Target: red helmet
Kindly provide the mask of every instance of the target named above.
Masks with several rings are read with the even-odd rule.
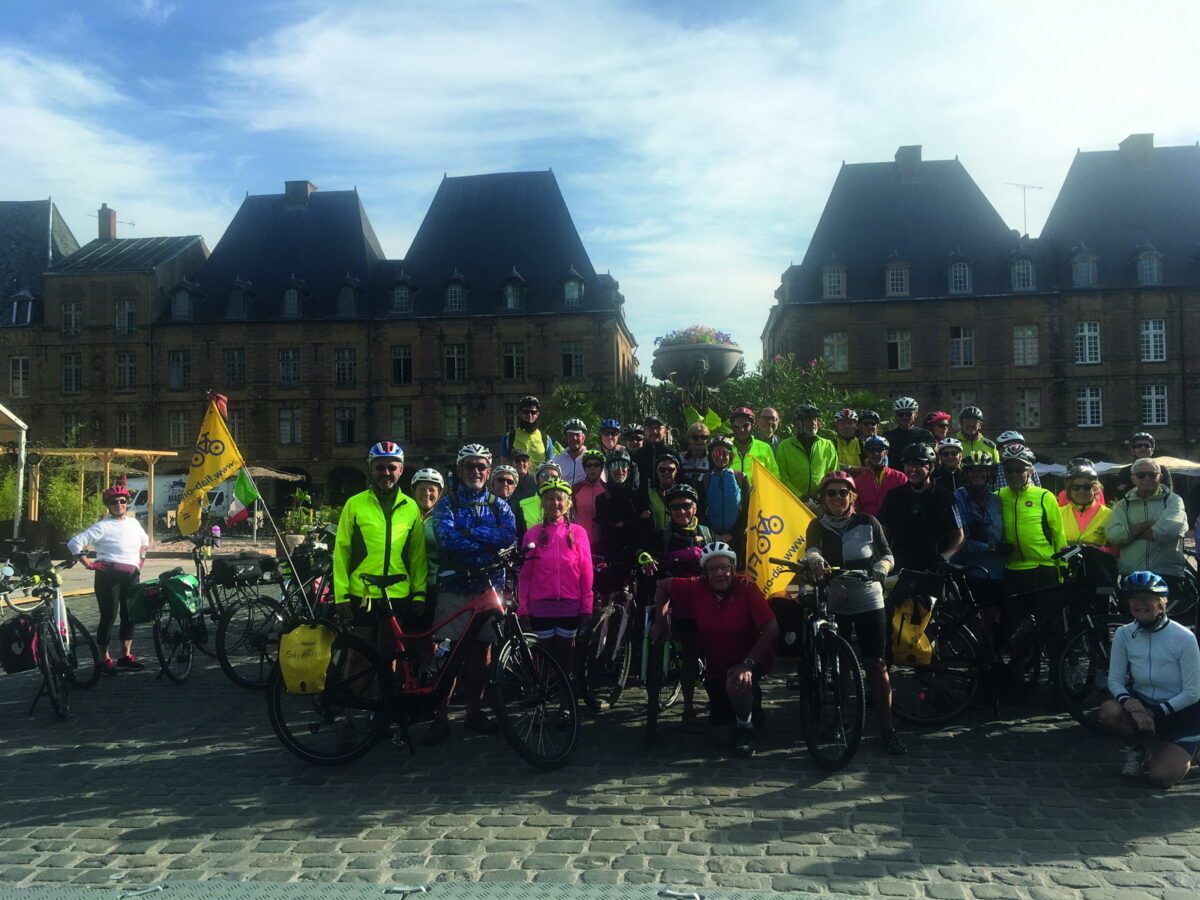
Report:
[[[122,498],[129,500],[131,496],[130,492],[124,485],[116,484],[109,488],[103,492],[102,498],[105,503],[112,499],[118,498]]]
[[[951,423],[952,417],[948,412],[940,411],[933,411],[927,414],[924,419],[924,425],[928,426],[934,424]]]
[[[755,413],[750,408],[742,406],[733,409],[729,416],[730,422],[737,417],[746,417],[753,423],[756,418]]]

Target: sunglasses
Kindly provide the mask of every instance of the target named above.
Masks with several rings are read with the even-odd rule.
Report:
[[[1154,478],[1158,478],[1158,472],[1144,471],[1142,472],[1132,473],[1132,477],[1136,479]]]
[[[482,472],[490,468],[489,464],[481,462],[477,463],[466,462],[462,464],[463,468],[470,471]]]
[[[657,471],[660,474],[673,474],[678,470],[674,467],[666,467],[664,468],[658,468]]]
[[[113,498],[104,502],[108,505],[127,505],[129,501],[123,498]]]
[[[1075,485],[1071,485],[1068,490],[1075,491],[1089,491],[1089,492],[1093,490],[1093,484],[1079,484]]]
[[[622,460],[618,461],[614,461],[607,464],[609,468],[627,468],[631,465],[629,462]]]
[[[672,511],[684,511],[691,510],[695,504],[690,502],[685,503],[670,504],[669,509]]]
[[[528,414],[532,415],[537,414],[540,410],[533,408],[522,408],[519,412],[522,414]]]
[[[709,437],[705,435],[692,435],[688,437],[692,441],[705,442]]]
[[[955,449],[948,449],[939,451],[939,455],[944,456],[954,456],[961,455],[962,451]]]
[[[898,411],[894,414],[898,417],[912,417],[915,413],[911,411]]]
[[[828,489],[824,492],[824,496],[829,497],[845,497],[849,496],[850,492],[848,489]]]
[[[509,478],[499,477],[501,478],[495,478],[492,480],[496,483],[507,485],[515,485],[515,481]]]

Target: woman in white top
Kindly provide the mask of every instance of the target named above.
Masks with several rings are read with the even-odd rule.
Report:
[[[135,516],[128,514],[129,490],[117,484],[105,491],[102,498],[110,514],[68,541],[69,553],[83,558],[88,547],[95,548],[97,560],[91,565],[95,572],[95,593],[100,613],[96,637],[103,654],[102,671],[108,675],[115,675],[118,668],[133,670],[142,669],[144,665],[132,655],[133,623],[129,620],[128,601],[131,588],[136,583],[148,549],[149,538]],[[110,630],[119,610],[120,617],[119,637],[121,644],[121,657],[114,662],[108,650]]]

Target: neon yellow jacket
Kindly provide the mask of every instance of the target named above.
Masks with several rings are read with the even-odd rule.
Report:
[[[385,513],[374,490],[369,489],[349,498],[343,508],[339,521],[333,559],[335,603],[347,602],[351,597],[363,597],[364,587],[359,574],[408,576],[387,590],[391,598],[424,600],[427,576],[425,533],[416,502],[402,492],[397,492],[390,516]]]
[[[807,499],[814,496],[823,477],[838,468],[838,457],[836,448],[830,439],[815,437],[809,454],[794,435],[781,442],[776,451],[780,479],[799,499]]]
[[[1009,486],[997,492],[1000,501],[1004,536],[1002,540],[1015,548],[1005,561],[1005,569],[1023,570],[1056,565],[1051,555],[1067,546],[1062,516],[1055,494],[1031,484],[1018,494]]]
[[[751,459],[756,459],[774,475],[778,477],[780,473],[776,456],[776,451],[767,443],[757,438],[752,438],[747,452],[743,454],[735,443],[732,455],[730,468],[743,473],[749,483],[752,478],[752,467]]]
[[[991,456],[994,462],[999,462],[999,450],[996,444],[992,441],[980,435],[973,439],[966,438],[961,431],[957,434],[957,438],[962,444],[963,453],[964,457],[972,452],[979,451],[987,454]]]

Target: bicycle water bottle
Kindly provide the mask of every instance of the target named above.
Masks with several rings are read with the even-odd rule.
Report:
[[[212,541],[214,546],[220,546],[221,534],[221,529],[219,525],[212,525],[211,531]]]

